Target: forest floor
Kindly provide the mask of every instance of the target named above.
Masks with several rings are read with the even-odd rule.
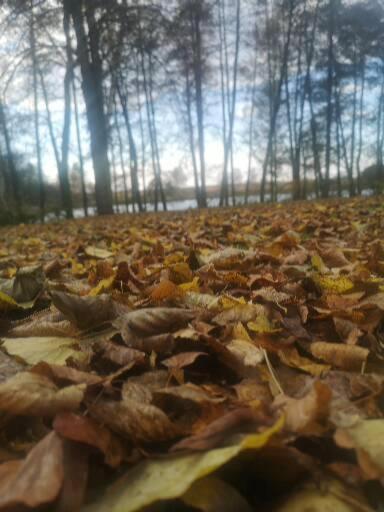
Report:
[[[110,512],[191,510],[230,512],[258,510],[286,512],[367,511],[383,508],[384,448],[384,197],[336,200],[159,214],[125,215],[0,229],[0,510],[43,509],[63,511]]]

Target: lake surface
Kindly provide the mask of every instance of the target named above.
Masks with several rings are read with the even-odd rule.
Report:
[[[197,204],[196,199],[187,199],[183,200],[173,200],[167,201],[167,211],[184,211],[197,208]],[[207,198],[208,207],[218,207],[220,201],[219,197]],[[114,205],[114,209],[115,213],[127,213],[126,207],[123,203],[119,205]],[[278,196],[278,202],[286,201],[291,199],[291,193],[280,193]],[[83,208],[75,208],[73,211],[75,218],[84,218],[84,212]],[[248,204],[254,204],[259,202],[259,194],[250,195],[248,199]],[[56,220],[60,217],[55,213],[50,213],[46,215],[46,221]],[[96,215],[96,207],[91,206],[87,208],[89,216],[93,216]],[[238,206],[244,204],[244,196],[238,195],[235,200]],[[370,196],[375,192],[371,189],[366,189],[362,191],[362,196]],[[147,203],[145,206],[147,212],[151,212],[155,211],[153,203]],[[342,197],[348,197],[348,190],[342,190]],[[307,195],[307,199],[315,199],[315,193]],[[132,214],[132,205],[128,204],[128,212]],[[270,201],[270,197],[268,194],[264,197],[266,202]],[[163,211],[162,205],[159,202],[158,211]],[[334,198],[337,194],[333,191],[330,196]],[[64,214],[60,216],[64,218]]]

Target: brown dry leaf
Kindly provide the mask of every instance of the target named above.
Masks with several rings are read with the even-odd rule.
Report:
[[[173,446],[171,451],[190,450],[209,450],[219,445],[225,438],[238,432],[245,428],[249,428],[252,425],[256,425],[257,417],[251,408],[239,408],[228,413],[211,423],[201,431],[194,435],[187,437]]]
[[[330,402],[332,395],[330,388],[325,384],[317,380],[310,391],[303,398],[297,399],[282,395],[278,396],[274,402],[275,407],[279,408],[283,407],[286,424],[286,428],[294,432],[318,432],[318,424],[327,419]]]
[[[177,297],[181,295],[181,290],[176,284],[169,280],[163,279],[159,284],[152,288],[150,295],[152,300],[160,302],[168,299]]]
[[[0,384],[0,411],[10,416],[20,415],[41,416],[53,416],[62,411],[74,411],[78,409],[84,397],[85,385],[74,385],[59,389],[48,378],[38,374],[29,372],[21,372]]]
[[[320,376],[331,369],[330,365],[319,364],[305,357],[301,356],[298,352],[296,348],[292,347],[286,347],[282,350],[278,351],[278,355],[282,362],[290,367],[299,369],[316,377]]]
[[[350,261],[345,257],[344,252],[340,248],[336,247],[330,247],[332,248],[325,249],[321,251],[321,256],[326,264],[327,265],[332,268],[336,267],[343,267],[349,265]]]
[[[376,306],[383,311],[384,309],[384,293],[377,293],[377,294],[369,296],[360,302],[360,306],[364,306],[371,305]]]
[[[264,306],[257,304],[247,304],[243,305],[239,305],[225,310],[217,315],[213,318],[213,322],[223,326],[233,322],[248,322],[254,320],[258,315],[262,315],[266,313]]]
[[[64,440],[64,454],[63,458],[64,474],[64,481],[59,495],[55,504],[55,512],[79,512],[85,498],[88,481],[88,472],[89,468],[88,459],[88,451],[85,447],[67,440]]]
[[[87,406],[90,415],[102,424],[107,426],[113,431],[127,437],[136,442],[142,441],[147,442],[164,441],[173,439],[181,434],[179,428],[171,422],[163,411],[157,407],[148,403],[144,396],[144,400],[140,401],[143,397],[137,394],[130,398],[125,397],[120,401],[115,401],[104,398],[99,399],[94,402],[88,402]],[[126,392],[125,395],[131,395],[132,389],[130,393]]]
[[[163,365],[170,369],[180,369],[191,365],[199,358],[203,356],[208,356],[208,354],[200,351],[201,352],[185,352],[178,354],[166,359],[162,360]]]
[[[73,324],[81,329],[86,329],[93,328],[105,323],[113,320],[116,316],[116,311],[113,300],[110,295],[104,294],[94,297],[83,297],[58,291],[51,291],[52,303],[62,312],[64,316],[70,320]]]
[[[168,333],[184,326],[196,316],[195,312],[186,309],[159,307],[157,308],[146,308],[130,312],[125,315],[118,318],[114,324],[119,328],[124,339],[129,337],[133,333],[139,336],[146,336],[157,335],[161,333]]]
[[[22,507],[36,508],[43,505],[51,503],[56,499],[59,494],[64,481],[64,470],[63,466],[64,450],[63,442],[55,432],[51,432],[33,448],[25,459],[21,461],[12,461],[4,463],[0,465],[0,510],[18,510]]]
[[[110,341],[104,341],[99,346],[102,351],[102,356],[116,364],[123,366],[133,363],[134,364],[141,365],[145,363],[146,357],[145,353],[135,349],[119,345]]]
[[[357,371],[361,370],[362,366],[366,361],[369,354],[369,350],[360,346],[352,345],[345,345],[336,343],[320,342],[315,342],[311,344],[310,349],[313,356],[326,362],[338,368],[346,370]]]
[[[258,366],[264,359],[264,355],[263,351],[252,343],[243,339],[234,339],[227,343],[226,347],[236,359],[240,364],[244,365],[244,367],[254,368]]]
[[[51,364],[44,362],[40,362],[30,369],[30,372],[44,376],[51,380],[60,384],[63,383],[85,384],[88,386],[97,385],[103,382],[103,377],[90,373],[82,371],[66,366]]]
[[[64,412],[58,414],[55,418],[53,424],[53,429],[61,436],[67,439],[87,444],[96,448],[102,452],[105,458],[106,463],[113,467],[118,467],[122,461],[125,453],[123,446],[119,439],[106,428],[98,424],[90,418],[86,416],[82,416],[68,412]]]
[[[336,330],[342,341],[350,345],[356,345],[359,339],[364,333],[351,321],[344,318],[334,317],[333,319]]]

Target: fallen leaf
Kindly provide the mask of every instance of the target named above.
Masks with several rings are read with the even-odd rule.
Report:
[[[74,385],[66,387],[62,389],[58,389],[56,385],[46,377],[30,372],[21,372],[0,384],[0,411],[11,416],[27,415],[34,416],[53,416],[62,411],[74,411],[78,409],[83,399],[85,389],[85,385]]]
[[[315,428],[315,432],[317,431],[316,424],[323,421],[327,418],[332,392],[328,386],[317,380],[310,391],[303,398],[297,399],[282,395],[278,396],[275,400],[274,405],[278,408],[283,407],[286,424],[286,428],[294,432],[301,432],[310,431]]]
[[[204,512],[215,512],[219,510],[222,512],[251,512],[251,508],[243,496],[233,487],[227,483],[215,477],[210,476],[197,480],[180,499],[187,505]]]
[[[79,350],[78,345],[78,340],[72,338],[50,337],[31,337],[27,338],[2,338],[2,346],[11,356],[16,356],[26,363],[31,365],[36,364],[42,361],[53,364],[64,365],[69,358],[80,361],[86,359],[86,354]]]
[[[87,444],[96,448],[102,452],[105,458],[106,463],[113,467],[119,466],[122,461],[124,454],[124,450],[122,444],[117,437],[112,434],[107,428],[98,424],[90,418],[86,416],[82,416],[69,412],[64,412],[57,414],[53,422],[53,429],[61,436],[67,439]]]
[[[113,256],[113,253],[107,250],[93,246],[89,246],[84,249],[84,253],[88,256],[92,258],[103,259],[109,258]]]
[[[86,329],[98,326],[106,322],[112,321],[116,316],[116,312],[113,301],[110,295],[103,294],[96,297],[80,297],[75,295],[57,291],[51,291],[52,303],[75,325],[82,329]]]
[[[346,345],[337,343],[319,342],[311,343],[310,349],[313,356],[335,366],[335,367],[347,370],[361,370],[362,364],[366,362],[369,352],[366,348],[354,345]]]
[[[18,510],[22,507],[35,508],[53,502],[60,492],[64,479],[63,459],[64,455],[63,446],[63,442],[56,433],[52,432],[41,441],[34,447],[24,460],[7,462],[0,465],[0,510]]]
[[[118,512],[122,510],[126,512],[134,512],[157,501],[181,497],[195,481],[210,474],[244,450],[251,449],[256,450],[267,444],[274,435],[282,429],[284,419],[280,418],[275,425],[261,433],[247,436],[236,445],[195,454],[181,455],[163,460],[148,460],[138,465],[124,475],[100,497],[97,503],[84,507],[83,512]]]

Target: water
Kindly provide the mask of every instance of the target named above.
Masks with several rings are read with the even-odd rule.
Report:
[[[167,211],[184,211],[197,208],[197,203],[196,199],[185,199],[183,200],[171,200],[167,202]],[[207,199],[208,207],[218,207],[221,199],[217,197]],[[291,193],[286,192],[278,194],[278,202],[286,201],[291,199]],[[74,208],[73,213],[75,218],[84,218],[84,212],[83,208]],[[46,221],[56,220],[59,218],[64,218],[64,215],[57,215],[57,213],[50,213],[46,215]],[[259,194],[249,195],[248,204],[254,204],[259,202]],[[126,208],[124,204],[120,204],[118,208],[114,206],[115,213],[126,213]],[[96,207],[91,206],[87,208],[89,216],[93,216],[97,214]],[[236,198],[236,205],[244,205],[244,196],[237,195]],[[154,212],[154,203],[146,203],[146,212]],[[362,190],[362,196],[370,196],[373,194],[373,190],[369,189]],[[315,194],[313,193],[307,195],[307,199],[315,199]],[[344,197],[348,197],[348,191],[343,189],[342,196]],[[128,211],[132,214],[132,205],[128,204]],[[270,199],[270,197],[267,193],[265,200],[267,203]],[[158,211],[163,211],[161,203],[158,206]],[[338,194],[333,190],[330,195],[335,196]]]

